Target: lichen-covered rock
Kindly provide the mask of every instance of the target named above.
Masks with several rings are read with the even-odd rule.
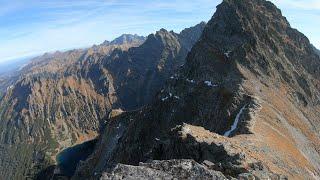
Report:
[[[167,180],[176,179],[199,179],[221,180],[225,180],[226,178],[222,173],[212,170],[207,167],[196,162],[192,160],[168,160],[166,161],[153,161],[149,163],[140,163],[139,166],[134,166],[119,164],[113,169],[111,173],[102,173],[101,180],[114,180],[127,179],[125,180],[134,179],[163,179]]]

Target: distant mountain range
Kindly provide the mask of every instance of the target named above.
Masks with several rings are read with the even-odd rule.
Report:
[[[194,27],[184,30],[179,34],[162,29],[155,34],[151,34],[147,38],[135,35],[123,35],[110,42],[105,42],[87,49],[77,49],[64,52],[47,53],[42,56],[37,57],[17,72],[11,84],[6,90],[0,103],[1,116],[0,131],[3,135],[0,140],[1,151],[0,164],[0,176],[12,179],[20,179],[26,177],[35,177],[41,171],[55,164],[55,156],[63,149],[97,137],[100,130],[104,125],[109,116],[122,110],[132,110],[148,104],[168,78],[184,63],[186,55],[202,33],[205,23],[202,23]]]
[[[6,75],[4,74],[10,73],[14,71],[18,71],[21,68],[26,64],[28,63],[31,58],[32,60],[32,57],[24,57],[26,58],[22,58],[14,59],[9,61],[1,62],[0,65],[0,74],[2,75]]]

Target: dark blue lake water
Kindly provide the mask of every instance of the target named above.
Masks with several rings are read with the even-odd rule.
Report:
[[[95,144],[96,144],[97,140],[91,140],[93,141],[88,141],[81,144],[70,147],[66,149],[61,152],[56,156],[56,160],[60,168],[61,174],[71,177],[75,172],[77,166],[81,159],[83,161],[87,159],[89,155],[93,152]]]

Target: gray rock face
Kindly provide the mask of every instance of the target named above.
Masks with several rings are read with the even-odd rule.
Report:
[[[166,161],[153,161],[149,163],[140,163],[139,166],[134,166],[119,164],[113,169],[111,173],[102,173],[101,180],[117,180],[124,179],[128,180],[133,179],[176,179],[199,179],[222,180],[227,179],[222,173],[212,170],[207,167],[196,162],[192,160],[168,160]]]
[[[184,64],[187,54],[193,45],[198,41],[204,27],[206,23],[201,23],[193,27],[192,27],[183,31],[179,34],[162,29],[148,36],[144,44],[136,48],[132,48],[128,51],[116,51],[111,54],[111,56],[107,57],[103,66],[107,68],[109,72],[113,75],[115,83],[115,90],[117,93],[122,107],[126,110],[134,110],[149,103],[164,84],[169,77],[178,70],[180,66]]]
[[[111,45],[127,44],[135,43],[136,42],[140,42],[138,41],[142,42],[146,40],[146,38],[142,36],[136,35],[138,34],[133,35],[129,34],[125,34],[117,38],[110,42]]]
[[[101,45],[107,46],[112,45],[118,45],[129,44],[133,44],[145,41],[147,39],[143,36],[140,36],[136,34],[132,35],[133,34],[124,34],[119,37],[118,37],[110,42],[108,41],[104,41]]]

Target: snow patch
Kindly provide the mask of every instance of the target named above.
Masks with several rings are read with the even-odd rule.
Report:
[[[168,99],[173,97],[177,99],[179,99],[181,98],[177,96],[172,94],[173,93],[169,93],[169,96],[167,96],[161,99],[162,101],[166,101]]]
[[[166,101],[168,99],[170,99],[168,98],[173,96],[171,95],[173,94],[169,93],[169,97],[167,96],[161,99],[162,101]]]
[[[195,81],[193,80],[187,79],[186,81],[190,83],[195,83]]]
[[[241,109],[237,115],[233,124],[231,127],[231,129],[225,132],[224,135],[224,136],[229,137],[232,132],[237,128],[239,121],[240,118],[242,113],[243,113],[243,111],[246,107],[248,105],[244,105]]]
[[[119,129],[121,127],[121,123],[119,123],[119,125],[115,128]]]
[[[188,127],[183,127],[183,132],[187,133],[185,134],[190,134],[191,133],[191,129]]]
[[[165,97],[161,99],[162,101],[166,101],[169,97]]]
[[[9,90],[14,88],[14,86],[12,85],[8,87],[7,86],[7,91],[9,91]]]
[[[211,81],[204,81],[205,84],[210,87],[215,87],[219,85],[214,84],[213,85]]]
[[[232,51],[228,51],[223,54],[228,58],[230,57],[230,53],[232,53]]]

